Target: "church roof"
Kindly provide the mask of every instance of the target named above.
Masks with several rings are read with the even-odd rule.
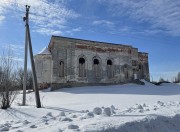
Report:
[[[48,48],[46,47],[44,47],[38,54],[44,55],[48,55],[51,54]]]

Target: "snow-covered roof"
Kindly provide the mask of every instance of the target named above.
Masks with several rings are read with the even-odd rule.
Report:
[[[47,47],[45,47],[37,54],[43,54],[45,55],[48,54],[46,55],[51,54]]]

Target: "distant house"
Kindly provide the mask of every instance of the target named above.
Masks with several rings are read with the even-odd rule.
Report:
[[[138,49],[128,45],[116,44],[101,42],[85,40],[64,37],[58,36],[52,36],[48,48],[43,49],[39,54],[35,55],[35,62],[38,82],[39,86],[47,84],[51,84],[52,87],[71,87],[75,86],[96,85],[112,84],[125,83],[130,82],[135,79],[144,79],[149,80],[149,75],[148,54],[143,52],[138,52]]]

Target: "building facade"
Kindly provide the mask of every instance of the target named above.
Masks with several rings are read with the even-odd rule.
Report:
[[[56,36],[52,36],[48,47],[41,52],[35,56],[35,63],[37,75],[38,82],[39,86],[46,84],[51,84],[52,87],[59,87],[93,85],[114,84],[131,82],[135,79],[144,79],[149,80],[149,73],[148,54],[143,52],[138,52],[138,49],[133,47],[129,45],[116,44],[101,42],[85,40]]]

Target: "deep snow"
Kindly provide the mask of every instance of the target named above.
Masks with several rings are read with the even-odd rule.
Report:
[[[0,110],[0,131],[4,131],[3,130],[15,132],[27,131],[31,132],[36,131],[58,132],[63,131],[111,131],[144,132],[148,131],[159,132],[167,132],[171,131],[178,132],[180,131],[180,85],[172,84],[162,84],[162,86],[156,86],[145,81],[145,85],[128,84],[124,85],[102,86],[87,87],[71,88],[66,88],[55,91],[50,92],[49,90],[45,90],[40,92],[41,100],[43,107],[39,109],[35,108],[34,93],[27,94],[27,106],[18,106],[21,102],[22,94],[20,94],[16,100],[11,108],[7,110]]]

